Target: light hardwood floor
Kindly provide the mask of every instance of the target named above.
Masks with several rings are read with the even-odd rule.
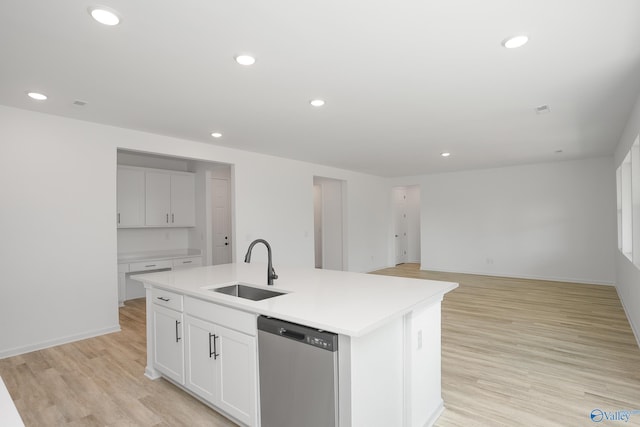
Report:
[[[156,426],[160,427],[193,426],[231,427],[236,425],[163,379],[152,381],[143,376],[146,360],[145,298],[126,302],[126,307],[120,309],[121,332],[106,335],[0,360],[0,373],[27,427],[70,426]]]
[[[640,413],[632,415],[629,422],[615,421],[591,422],[589,415],[593,409],[609,410],[640,409],[640,352],[613,287],[420,271],[415,263],[375,272],[381,274],[460,282],[460,287],[445,296],[442,308],[442,387],[446,409],[436,426],[640,426]],[[120,311],[122,332],[107,335],[0,360],[0,374],[27,426],[202,426],[225,427],[234,425],[209,408],[164,380],[149,381],[143,374],[146,359],[144,299],[129,301]]]
[[[446,409],[435,426],[591,426],[640,425],[640,413],[633,415],[628,422],[607,420],[597,423],[590,419],[591,410],[640,410],[640,352],[614,287],[605,286],[420,271],[417,264],[405,264],[392,269],[382,270],[376,273],[458,282],[461,286],[445,296],[442,306],[442,390]]]

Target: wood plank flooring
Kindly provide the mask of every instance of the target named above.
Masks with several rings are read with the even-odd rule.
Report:
[[[591,421],[589,415],[593,409],[609,410],[640,409],[640,352],[613,287],[420,271],[415,263],[375,272],[381,274],[460,282],[460,287],[445,296],[443,303],[442,372],[443,397],[446,409],[435,425],[440,427],[461,426],[640,426],[640,413],[631,416],[629,421]],[[146,359],[145,307],[143,299],[128,302],[120,311],[122,332],[107,335],[0,360],[0,373],[26,426],[203,426],[226,427],[235,425],[195,399],[164,380],[152,381],[143,376]]]
[[[640,426],[640,411],[627,422],[606,420],[596,423],[589,418],[592,410],[640,410],[640,352],[614,287],[605,286],[420,271],[417,264],[404,264],[392,269],[380,270],[377,274],[401,275],[407,277],[459,282],[461,286],[445,296],[442,306],[442,390],[446,409],[435,426],[588,426],[607,425]]]
[[[145,298],[126,302],[126,307],[120,309],[121,332],[106,335],[0,360],[0,373],[26,426],[40,427],[57,426],[156,426],[160,427],[179,426],[197,426],[228,427],[236,425],[163,379],[152,381],[143,375],[146,362]]]

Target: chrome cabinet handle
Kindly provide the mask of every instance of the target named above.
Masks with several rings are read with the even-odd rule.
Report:
[[[174,223],[175,222],[174,219],[174,215],[172,212],[171,217],[171,222]]]
[[[117,213],[117,223],[120,224],[121,222],[121,214],[119,213]]]
[[[169,223],[169,215],[167,212],[166,217],[166,223]]]
[[[149,265],[145,265],[145,268],[151,267],[155,267],[157,265],[155,264],[151,264]]]
[[[177,320],[176,321],[176,343],[178,343],[180,341],[181,337],[179,337],[178,333],[178,329],[181,322]]]
[[[167,302],[171,300],[168,298],[161,297],[157,297],[157,299]]]
[[[183,261],[183,265],[184,264],[192,263],[192,261]]]
[[[212,355],[215,361],[219,355],[219,353],[217,353],[216,338],[218,338],[218,336],[214,334],[210,333],[209,334],[209,356],[211,359]],[[211,349],[211,341],[213,337],[213,352]]]

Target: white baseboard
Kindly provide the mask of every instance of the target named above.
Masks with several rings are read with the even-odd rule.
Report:
[[[444,410],[444,403],[441,398],[439,405],[424,425],[424,427],[429,427],[433,426],[438,419],[440,417]]]
[[[616,291],[621,302],[624,311],[633,333],[639,348],[640,348],[640,334],[638,328],[634,324],[625,304],[624,300],[620,295],[616,286]]]
[[[565,277],[544,276],[526,275],[521,275],[493,272],[474,271],[456,270],[442,270],[430,268],[424,268],[422,264],[420,266],[420,270],[429,271],[448,273],[457,273],[475,275],[500,277],[509,278],[526,279],[546,281],[563,282],[570,283],[605,286],[615,286],[614,282],[596,281],[585,281],[585,279],[580,279]]]
[[[395,265],[384,265],[386,266],[381,266],[375,267],[369,270],[362,272],[365,273],[371,273],[376,271],[385,269],[393,267],[395,267]]]
[[[54,339],[21,347],[0,351],[0,359],[2,359],[39,350],[86,339],[98,336],[121,331],[120,324],[107,328],[91,331],[85,333],[69,336]]]

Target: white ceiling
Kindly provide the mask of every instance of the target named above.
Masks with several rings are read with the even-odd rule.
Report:
[[[79,0],[1,0],[0,5],[0,104],[32,110],[387,176],[399,176],[591,157],[612,153],[640,88],[640,0],[99,0],[103,4],[119,12],[123,21],[116,27],[105,27],[92,20],[86,10],[95,3]],[[524,32],[531,41],[521,49],[507,50],[500,45],[506,37]],[[258,61],[250,68],[235,64],[234,55],[251,52]],[[30,90],[45,92],[50,99],[36,103],[24,95]],[[308,104],[313,97],[327,100],[323,108],[313,108]],[[536,115],[535,108],[547,104],[551,113]],[[221,131],[224,138],[213,140],[211,131]],[[73,105],[75,99],[88,102],[83,108]],[[448,159],[439,156],[444,150],[453,153]]]

